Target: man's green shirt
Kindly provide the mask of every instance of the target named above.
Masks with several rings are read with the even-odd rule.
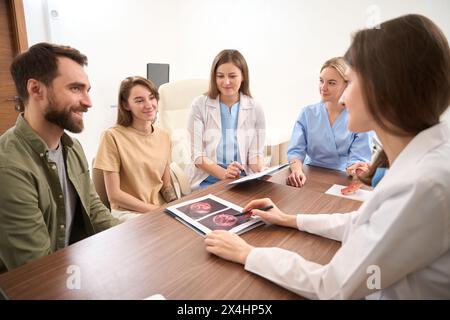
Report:
[[[63,192],[61,188],[56,165],[48,158],[48,148],[44,141],[33,131],[21,114],[18,118],[15,127],[11,128],[0,137],[0,273],[14,268],[34,259],[50,254],[65,246],[66,222],[66,215]],[[77,200],[76,211],[70,236],[70,244],[118,224],[118,220],[112,217],[109,211],[103,204],[99,198],[90,179],[89,168],[85,155],[79,142],[64,133],[61,140],[68,179],[75,189]]]

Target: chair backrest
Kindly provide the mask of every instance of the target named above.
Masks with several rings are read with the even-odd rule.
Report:
[[[164,129],[170,134],[172,142],[172,160],[176,163],[184,170],[191,160],[190,155],[190,141],[187,129],[188,119],[192,101],[196,97],[204,93],[208,90],[209,80],[205,79],[187,79],[163,84],[159,88],[160,97],[158,111],[159,109],[159,126]]]
[[[92,180],[95,188],[101,200],[105,206],[109,209],[111,209],[109,201],[106,190],[103,173],[103,170],[98,169],[93,167],[93,166],[95,159],[95,157],[92,162]]]

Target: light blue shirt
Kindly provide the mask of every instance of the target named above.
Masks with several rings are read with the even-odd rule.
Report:
[[[388,171],[388,168],[378,167],[380,168],[377,168],[373,177],[372,178],[371,185],[374,189],[376,186],[381,180]]]
[[[371,144],[370,146],[371,133],[353,133],[347,130],[348,113],[345,108],[335,121],[331,127],[325,104],[321,102],[317,104],[304,107],[300,112],[292,133],[291,139],[288,150],[288,161],[292,161],[295,157],[307,164],[343,171],[349,166],[360,161],[365,162],[369,162],[371,158]]]
[[[220,102],[221,123],[222,129],[222,136],[217,148],[217,164],[226,169],[233,161],[241,162],[237,138],[237,132],[238,118],[240,102],[235,103],[230,109],[225,103]],[[204,188],[213,184],[220,180],[215,177],[210,175],[200,183],[200,188]]]
[[[225,103],[220,102],[221,123],[222,129],[222,136],[217,148],[217,163],[220,164],[225,165],[226,167],[234,161],[241,162],[238,145],[237,136],[237,132],[238,118],[240,102],[235,103],[230,109]]]

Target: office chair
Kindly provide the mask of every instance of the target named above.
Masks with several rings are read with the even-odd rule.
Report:
[[[111,209],[109,200],[107,194],[104,180],[103,171],[103,170],[95,168],[94,167],[95,157],[92,162],[92,180],[95,188],[101,200],[105,206],[109,209]]]
[[[160,99],[158,108],[159,112],[158,125],[171,135],[172,147],[172,162],[170,166],[171,172],[171,176],[178,198],[191,193],[190,184],[185,173],[185,170],[191,161],[190,150],[190,140],[187,128],[189,114],[192,102],[194,98],[204,93],[208,90],[209,81],[205,79],[188,79],[162,84],[159,88]]]
[[[280,130],[277,128],[271,128],[269,124],[266,129],[266,138],[264,152],[264,162],[265,166],[270,167],[276,166],[287,163],[287,151],[290,138],[288,134],[284,130]],[[266,114],[266,123],[268,119]]]
[[[190,138],[187,129],[188,120],[191,104],[194,98],[208,91],[209,81],[205,79],[189,79],[173,82],[165,83],[159,87],[160,100],[159,101],[159,114],[158,125],[167,131],[171,137],[172,145],[172,152],[171,175],[175,189],[179,198],[192,192],[191,191],[190,184],[185,173],[187,166],[191,161],[190,148]],[[282,164],[287,162],[287,149],[289,137],[284,136],[282,132],[275,131],[270,133],[271,140],[266,140],[264,165],[268,167]]]

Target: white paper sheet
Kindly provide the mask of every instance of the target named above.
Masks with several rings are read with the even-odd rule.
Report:
[[[277,166],[273,167],[272,167],[268,169],[257,173],[251,174],[241,178],[228,183],[228,185],[232,185],[237,184],[256,179],[262,177],[266,175],[269,175],[289,165],[289,163],[288,163]]]
[[[163,295],[159,294],[155,294],[153,295],[148,297],[143,300],[166,300],[166,299]]]
[[[349,195],[344,195],[341,193],[341,189],[347,187],[342,185],[334,184],[333,186],[328,189],[325,193],[326,194],[337,196],[345,198],[364,202],[370,198],[373,192],[373,191],[364,190],[360,189],[353,194]]]

